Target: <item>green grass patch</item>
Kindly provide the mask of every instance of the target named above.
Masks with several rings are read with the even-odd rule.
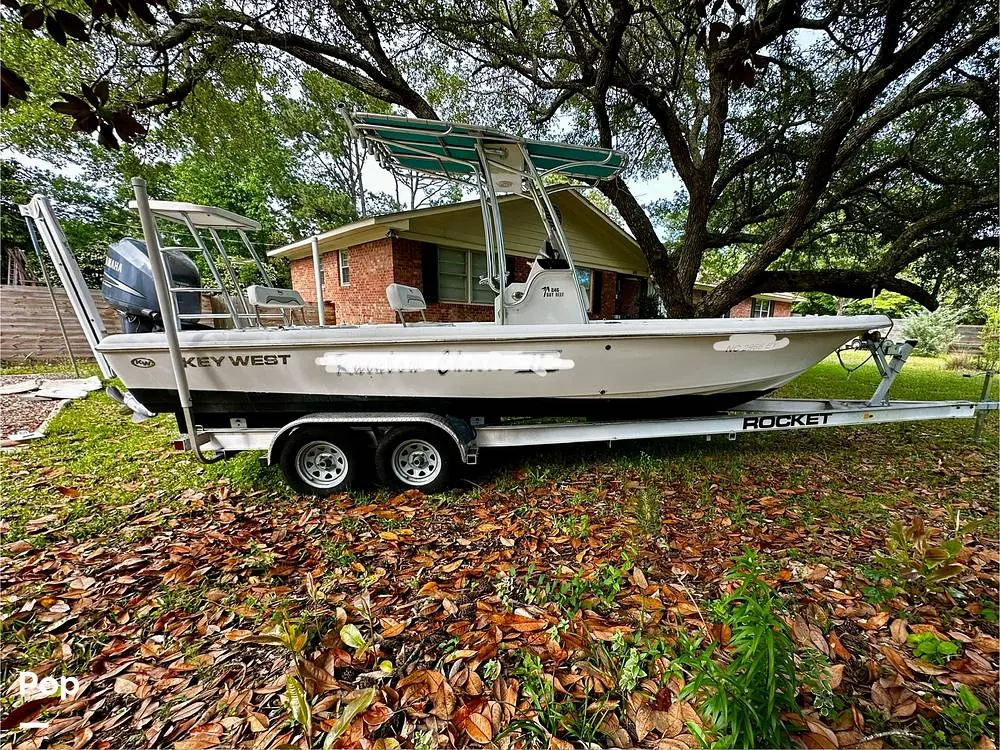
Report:
[[[134,514],[143,515],[165,504],[180,503],[182,491],[210,488],[223,483],[234,489],[268,488],[288,496],[278,472],[261,468],[255,454],[246,453],[224,463],[199,465],[189,453],[175,451],[171,444],[177,433],[176,422],[167,414],[138,424],[132,423],[129,413],[99,391],[69,405],[51,421],[46,438],[25,447],[0,454],[0,483],[4,488],[4,520],[8,526],[5,543],[32,536],[39,544],[43,538],[70,537],[80,539],[110,532]]]

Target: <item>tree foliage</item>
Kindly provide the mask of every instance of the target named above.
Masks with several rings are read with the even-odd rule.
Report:
[[[93,5],[89,48],[102,50],[99,58],[129,61],[80,72],[56,109],[71,114],[77,128],[117,132],[116,112],[143,113],[152,123],[179,108],[236,59],[263,60],[317,71],[302,86],[367,108],[376,101],[424,117],[455,117],[514,130],[621,148],[632,156],[631,179],[675,172],[684,188],[666,207],[675,224],[665,244],[656,233],[657,207],[645,207],[623,178],[599,186],[641,246],[672,316],[717,315],[750,294],[774,291],[817,291],[861,299],[883,290],[904,294],[933,309],[943,289],[978,285],[996,266],[997,29],[989,8],[956,0],[790,0],[744,5],[734,0],[634,4],[628,0],[548,0],[520,3],[448,3],[420,0],[403,5],[382,0],[341,0],[260,6],[199,1],[167,8],[135,0],[113,15]],[[342,139],[334,115],[287,104],[284,115],[304,125],[291,144],[299,154]],[[696,303],[692,291],[700,270],[715,265],[721,282]],[[15,82],[11,89],[15,110],[34,102]],[[336,178],[343,185],[357,181],[346,162]],[[71,113],[75,98],[89,103],[87,112]],[[55,43],[77,44],[46,28]],[[104,81],[112,82],[106,104],[101,101]],[[333,210],[328,195],[315,208]]]

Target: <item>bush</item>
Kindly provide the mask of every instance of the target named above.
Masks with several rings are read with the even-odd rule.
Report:
[[[791,747],[791,737],[782,715],[801,713],[796,698],[800,685],[796,667],[795,646],[791,629],[786,621],[784,604],[778,595],[763,579],[763,571],[754,552],[748,550],[724,577],[737,588],[713,605],[714,616],[731,630],[727,663],[716,662],[713,645],[703,649],[699,642],[689,645],[687,654],[678,655],[677,662],[691,674],[691,679],[680,695],[685,698],[700,698],[702,709],[711,726],[713,747],[727,748],[746,747]],[[701,737],[707,745],[709,738]]]
[[[946,368],[950,370],[966,371],[979,369],[979,364],[980,358],[970,352],[964,351],[957,352],[948,354],[945,364]]]
[[[996,371],[1000,365],[1000,308],[995,307],[987,312],[986,321],[981,332],[982,351],[981,356],[981,369],[990,369]]]
[[[905,339],[916,339],[918,343],[915,349],[918,353],[931,356],[937,356],[946,352],[956,339],[956,328],[964,313],[963,309],[942,306],[934,312],[924,311],[903,319],[901,329]]]

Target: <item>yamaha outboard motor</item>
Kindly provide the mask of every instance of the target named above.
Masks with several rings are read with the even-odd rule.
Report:
[[[111,245],[106,259],[102,281],[102,294],[109,304],[123,316],[122,328],[124,333],[137,333],[163,330],[162,314],[158,304],[147,249],[145,242],[131,238],[126,238]],[[163,253],[168,282],[171,287],[186,287],[197,288],[201,286],[199,270],[193,260],[178,250],[165,249]],[[175,293],[175,304],[180,315],[198,314],[201,310],[200,292]],[[201,327],[195,319],[182,320],[182,328]]]

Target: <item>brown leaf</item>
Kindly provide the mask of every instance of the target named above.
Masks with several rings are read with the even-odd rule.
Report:
[[[831,690],[835,690],[839,687],[843,680],[846,665],[842,664],[841,664],[831,666],[826,670]]]
[[[893,641],[898,644],[905,644],[907,637],[907,625],[906,621],[900,618],[896,618],[890,625],[890,629]]]
[[[0,729],[11,730],[16,729],[22,722],[30,722],[40,715],[45,708],[59,702],[58,696],[49,696],[25,702],[9,712],[6,716],[0,717]]]
[[[882,628],[888,621],[891,615],[887,612],[880,612],[865,620],[859,621],[859,623],[865,630],[876,630]]]
[[[889,645],[884,644],[879,647],[884,656],[887,658],[891,666],[904,677],[912,679],[914,675],[908,664],[908,661],[904,655]]]
[[[298,666],[299,675],[303,679],[307,692],[311,695],[317,695],[338,688],[341,684],[322,666],[309,660],[302,660]]]
[[[977,648],[985,653],[1000,653],[1000,639],[986,635],[981,635],[974,640],[973,642],[976,647]]]
[[[831,631],[828,637],[828,641],[831,651],[837,656],[846,662],[850,661],[852,657],[851,653],[844,647],[839,637],[835,632]]]
[[[391,638],[399,635],[406,629],[406,623],[386,617],[379,620],[382,630],[382,637],[387,638]]]
[[[492,741],[494,734],[494,729],[489,719],[481,713],[471,713],[464,723],[463,727],[470,738],[475,742],[479,744],[486,744]]]
[[[114,693],[121,695],[133,695],[138,689],[138,685],[122,677],[116,677],[114,684]]]
[[[264,731],[269,727],[269,722],[267,717],[265,714],[257,712],[251,712],[249,718],[249,725],[252,732],[257,733]]]

